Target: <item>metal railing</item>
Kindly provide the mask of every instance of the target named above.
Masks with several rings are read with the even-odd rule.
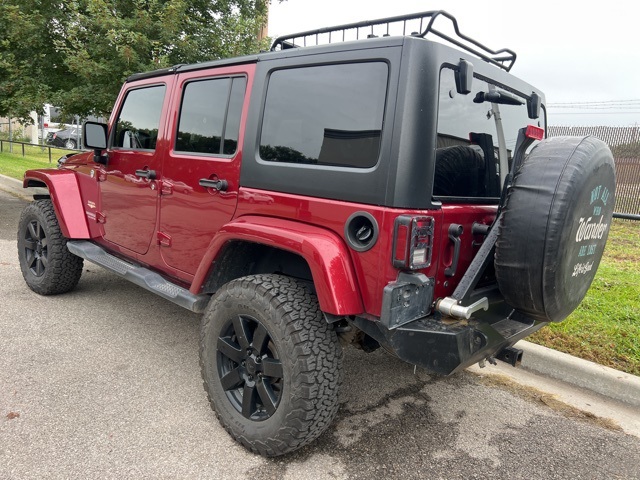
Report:
[[[460,32],[456,18],[444,10],[438,10],[383,18],[316,29],[282,36],[275,39],[271,47],[272,51],[311,46],[321,44],[323,39],[327,43],[344,42],[348,39],[347,31],[353,34],[351,39],[386,37],[396,35],[420,37],[424,38],[429,34],[434,35],[460,48],[469,52],[494,65],[507,71],[511,69],[516,59],[516,53],[512,50],[506,48],[495,50]],[[434,28],[435,18],[444,18],[450,22],[456,37]]]
[[[19,150],[22,157],[26,157],[28,148],[30,150],[38,149],[42,154],[46,149],[48,152],[48,157],[49,163],[52,163],[52,151],[74,151],[81,152],[84,150],[75,149],[75,150],[62,147],[59,147],[48,145],[35,144],[26,142],[21,142],[6,140],[0,140],[0,153],[11,153],[16,154],[14,146],[20,146]]]

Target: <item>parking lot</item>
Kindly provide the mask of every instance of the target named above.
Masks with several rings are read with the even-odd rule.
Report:
[[[273,460],[253,455],[231,440],[217,422],[203,391],[198,362],[199,317],[88,263],[78,288],[68,295],[43,298],[30,291],[22,280],[16,254],[15,231],[23,201],[0,191],[0,479],[55,478],[259,478],[263,479],[384,478],[640,478],[640,439],[595,421],[565,415],[514,391],[467,372],[447,379],[431,376],[380,351],[370,354],[347,349],[342,405],[337,421],[319,440],[293,454]]]

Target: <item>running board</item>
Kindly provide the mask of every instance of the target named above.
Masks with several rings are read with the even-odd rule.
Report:
[[[108,253],[102,248],[89,241],[67,241],[67,248],[73,254],[83,258],[121,276],[135,284],[193,312],[199,313],[203,312],[210,298],[207,294],[195,295],[186,289],[170,282],[158,274],[146,268],[127,262]]]

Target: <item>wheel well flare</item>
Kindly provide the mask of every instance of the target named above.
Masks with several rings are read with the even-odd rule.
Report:
[[[75,174],[69,171],[48,169],[46,170],[30,170],[26,172],[23,182],[23,188],[36,187],[46,187],[49,191],[62,234],[67,238],[80,239],[89,239],[90,235],[86,219],[79,187]]]
[[[354,315],[363,313],[363,305],[348,249],[344,242],[337,234],[322,228],[287,220],[266,217],[246,216],[235,220],[224,226],[215,236],[196,273],[191,289],[192,293],[204,291],[213,292],[226,282],[241,276],[258,273],[279,273],[313,281],[321,308],[324,312],[336,315]]]

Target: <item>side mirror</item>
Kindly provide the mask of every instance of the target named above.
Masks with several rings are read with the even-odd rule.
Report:
[[[456,91],[460,94],[467,95],[472,91],[473,73],[473,64],[461,58],[455,75]]]
[[[84,123],[83,132],[83,142],[85,147],[94,149],[94,162],[102,164],[106,164],[106,157],[102,156],[102,150],[106,149],[107,143],[107,125],[103,123],[88,121]]]

